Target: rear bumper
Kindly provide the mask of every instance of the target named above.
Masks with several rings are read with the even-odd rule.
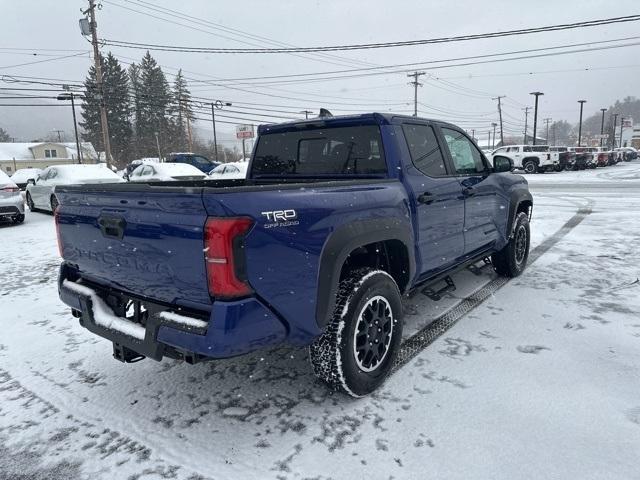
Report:
[[[215,301],[211,312],[188,312],[142,299],[130,297],[124,293],[84,283],[79,283],[72,270],[64,262],[60,269],[58,286],[60,299],[71,308],[81,325],[93,333],[113,342],[116,347],[124,347],[140,355],[158,360],[164,357],[183,359],[192,364],[210,358],[225,358],[239,355],[281,343],[286,337],[287,329],[274,313],[254,297],[230,302]],[[124,316],[128,305],[138,304],[137,310],[144,309],[146,313]]]
[[[4,217],[7,216],[12,217],[17,215],[24,214],[24,202],[22,197],[20,193],[7,198],[0,198],[0,217]]]

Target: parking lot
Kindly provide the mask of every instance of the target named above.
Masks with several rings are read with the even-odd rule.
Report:
[[[111,344],[85,331],[58,299],[56,277],[59,262],[52,215],[28,212],[24,225],[0,227],[4,247],[0,270],[2,303],[0,345],[0,469],[9,478],[51,479],[112,478],[116,466],[119,478],[243,479],[356,478],[547,478],[635,478],[640,440],[640,293],[640,164],[638,160],[604,169],[528,176],[535,203],[532,224],[532,262],[522,276],[492,291],[442,335],[396,371],[380,391],[358,400],[331,393],[314,378],[304,350],[282,349],[192,366],[169,360],[125,365],[111,359]],[[436,302],[418,294],[405,300],[406,337],[420,331],[494,278],[492,271],[457,273],[457,289]]]

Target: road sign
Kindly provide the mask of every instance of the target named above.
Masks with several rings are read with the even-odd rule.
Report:
[[[237,139],[239,139],[254,138],[254,134],[253,127],[252,125],[237,125],[236,128],[236,135]]]

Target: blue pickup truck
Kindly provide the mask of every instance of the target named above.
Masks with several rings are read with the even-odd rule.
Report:
[[[488,257],[498,274],[514,278],[524,270],[529,253],[529,225],[533,204],[525,178],[511,173],[511,161],[501,158],[492,166],[464,131],[448,123],[405,116],[373,113],[261,126],[246,180],[86,185],[56,187],[59,204],[55,217],[62,263],[59,276],[59,296],[86,329],[113,342],[115,358],[125,362],[170,357],[191,363],[238,355],[280,344],[307,346],[314,373],[332,388],[357,397],[368,394],[382,383],[392,367],[402,336],[402,295]]]

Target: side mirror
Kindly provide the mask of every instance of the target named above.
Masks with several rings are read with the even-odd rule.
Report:
[[[35,180],[33,179],[28,179],[27,182],[27,184],[34,185],[35,185]]]
[[[499,156],[493,158],[494,168],[494,173],[508,172],[512,171],[514,167],[513,161],[510,158]]]

